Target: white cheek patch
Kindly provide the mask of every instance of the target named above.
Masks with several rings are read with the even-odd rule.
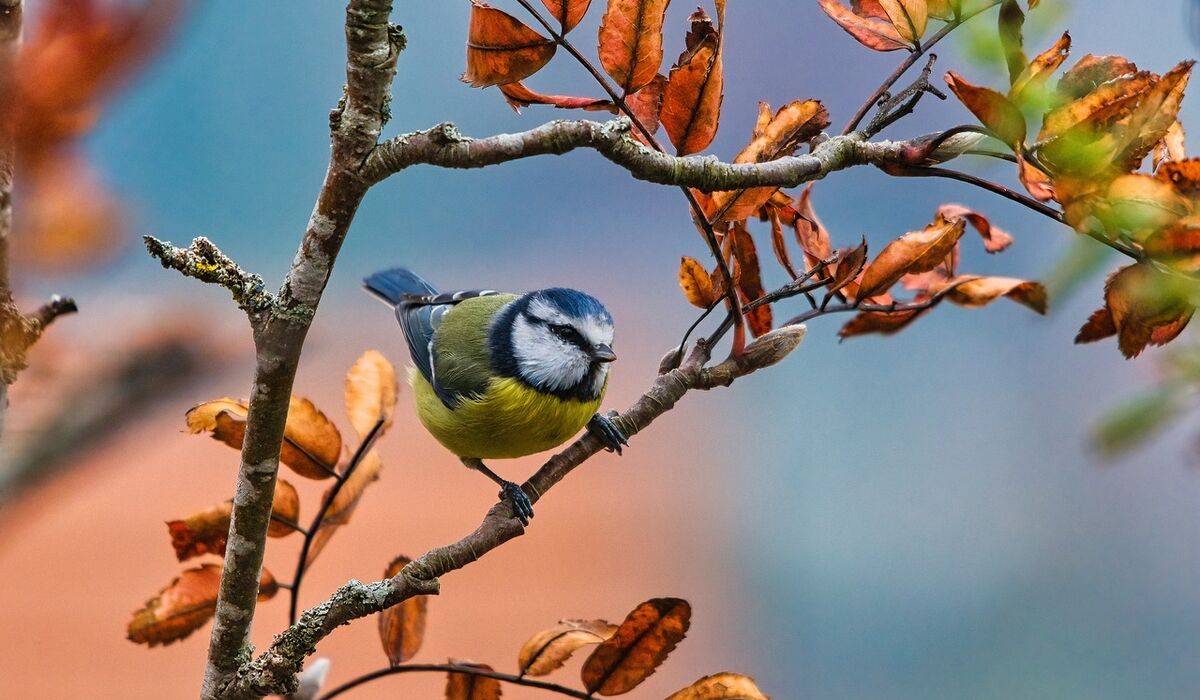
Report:
[[[530,323],[524,316],[517,315],[512,331],[512,343],[513,351],[522,378],[534,386],[552,391],[569,389],[577,385],[584,377],[589,369],[590,361],[579,348],[558,338],[544,325]]]

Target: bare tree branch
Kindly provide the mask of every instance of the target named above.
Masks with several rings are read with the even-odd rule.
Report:
[[[579,148],[590,148],[631,173],[635,178],[660,184],[694,187],[703,191],[728,190],[762,186],[792,187],[821,178],[831,172],[856,165],[898,163],[915,165],[922,161],[913,157],[921,149],[918,141],[865,142],[860,134],[833,137],[816,146],[811,153],[761,163],[739,164],[726,163],[714,156],[673,156],[646,147],[631,136],[629,120],[619,119],[603,123],[586,120],[557,120],[523,132],[476,139],[463,136],[453,124],[443,123],[424,131],[402,135],[386,141],[370,152],[361,175],[373,184],[416,164],[427,164],[450,168],[479,168],[537,155],[561,155]]]
[[[509,502],[503,500],[492,507],[476,530],[454,543],[430,550],[404,567],[394,578],[366,584],[353,580],[342,586],[326,601],[302,613],[296,623],[279,634],[268,649],[241,669],[235,682],[219,697],[232,699],[253,698],[294,692],[304,658],[313,652],[317,643],[342,625],[390,607],[414,596],[436,594],[439,589],[438,577],[462,568],[525,531],[513,516]],[[747,347],[744,353],[707,368],[710,351],[706,341],[700,341],[684,364],[659,376],[651,388],[628,410],[612,418],[627,437],[638,433],[671,408],[690,390],[727,386],[740,377],[780,362],[800,344],[807,330],[801,325],[769,332]],[[522,487],[535,503],[557,483],[604,447],[599,439],[587,432],[568,447],[547,461]]]
[[[331,155],[324,181],[293,264],[273,306],[254,325],[256,365],[221,584],[201,696],[207,699],[223,696],[249,654],[249,631],[254,615],[266,535],[270,519],[278,461],[291,391],[304,340],[344,239],[369,184],[357,171],[375,146],[386,118],[396,59],[405,42],[400,29],[390,24],[391,0],[350,0],[346,12],[347,76],[344,98],[330,115]]]
[[[255,321],[272,308],[275,302],[275,296],[266,291],[261,276],[245,271],[205,237],[194,238],[189,248],[180,248],[147,235],[142,238],[150,255],[158,259],[165,268],[174,269],[189,277],[224,287],[230,291],[235,302]]]

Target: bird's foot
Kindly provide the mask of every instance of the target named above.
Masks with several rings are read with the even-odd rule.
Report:
[[[622,447],[628,445],[628,440],[624,434],[608,416],[597,413],[590,420],[587,425],[587,430],[601,440],[607,450],[616,452],[618,455],[622,454]]]
[[[501,485],[500,498],[509,500],[512,508],[514,517],[518,518],[523,525],[528,525],[530,520],[534,515],[531,501],[528,496],[518,484],[510,481],[504,481]]]

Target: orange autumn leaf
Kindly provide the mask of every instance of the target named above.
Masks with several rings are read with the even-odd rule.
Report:
[[[901,331],[926,312],[927,308],[885,312],[867,311],[860,312],[840,329],[838,334],[840,339],[869,334],[892,335]],[[925,301],[920,296],[913,301]]]
[[[341,434],[330,420],[308,400],[293,396],[290,403],[280,461],[301,476],[312,479],[324,479],[332,474],[341,452]],[[185,414],[187,426],[191,433],[209,432],[213,438],[237,449],[241,448],[245,433],[248,409],[244,403],[223,397],[194,407]]]
[[[866,47],[878,51],[889,51],[912,48],[897,31],[891,22],[875,14],[856,14],[835,0],[819,0],[819,5],[824,12],[849,34]]]
[[[1130,170],[1137,168],[1154,147],[1165,137],[1171,125],[1175,123],[1195,61],[1183,61],[1166,73],[1146,92],[1129,118],[1128,123],[1122,125],[1122,139],[1114,160],[1118,165]]]
[[[1069,55],[1071,40],[1069,32],[1064,32],[1060,38],[1048,49],[1034,58],[1012,85],[1008,96],[1013,100],[1020,103],[1022,99],[1031,88],[1040,89],[1045,85],[1051,75],[1059,68]]]
[[[796,203],[797,216],[793,224],[797,240],[805,256],[807,267],[810,270],[822,261],[829,258],[833,250],[831,240],[828,232],[818,217],[812,205],[812,194],[813,186],[810,182],[802,191]]]
[[[227,540],[233,501],[226,501],[179,520],[168,521],[167,526],[177,558],[180,562],[205,554],[224,556]],[[283,537],[296,531],[289,523],[295,523],[299,516],[299,497],[293,486],[286,481],[277,480],[273,498],[272,518],[268,530],[269,537]]]
[[[947,84],[963,104],[979,119],[982,124],[996,134],[998,138],[1015,149],[1019,149],[1026,136],[1025,118],[1019,109],[1005,95],[989,88],[973,85],[953,71],[949,71],[945,77]]]
[[[393,666],[407,661],[415,656],[423,641],[427,619],[428,596],[422,595],[409,598],[381,612],[379,618],[379,635],[386,655]],[[400,554],[389,564],[384,573],[384,577],[389,579],[395,576],[412,560],[408,557]]]
[[[951,254],[965,230],[965,218],[947,220],[940,218],[921,231],[907,233],[889,243],[867,267],[863,273],[858,298],[869,298],[885,292],[902,277],[907,274],[933,270]]]
[[[624,99],[625,103],[636,120],[652,135],[658,131],[659,125],[659,117],[667,83],[667,79],[661,75],[656,75],[649,83]],[[632,132],[633,137],[644,144],[649,145],[649,141],[641,131],[635,127]]]
[[[1019,181],[1032,196],[1039,201],[1045,202],[1057,198],[1057,193],[1050,177],[1043,171],[1030,162],[1021,154],[1017,154],[1018,174]]]
[[[1149,345],[1163,345],[1171,341],[1186,327],[1195,310],[1187,300],[1187,294],[1194,290],[1179,285],[1186,284],[1146,263],[1138,263],[1121,268],[1108,279],[1105,286],[1105,307],[1092,315],[1077,336],[1076,343],[1090,342],[1116,333],[1119,349],[1126,358],[1136,357]]]
[[[1170,226],[1152,235],[1145,243],[1144,249],[1153,260],[1161,262],[1176,270],[1192,275],[1200,274],[1200,216],[1192,215],[1178,219]]]
[[[705,267],[698,260],[684,255],[681,259],[679,274],[679,283],[687,301],[698,308],[707,309],[715,303],[719,297],[715,291],[712,278]]]
[[[680,690],[668,696],[667,700],[769,700],[766,696],[760,691],[752,678],[736,673],[723,672],[704,677],[696,681],[686,688]]]
[[[731,240],[731,248],[734,264],[733,277],[738,290],[744,302],[754,301],[766,294],[761,278],[761,270],[755,244],[749,232],[742,223],[738,222],[734,224],[730,232]],[[772,312],[769,304],[763,304],[747,311],[745,315],[749,328],[754,336],[760,336],[770,331],[773,324]]]
[[[346,375],[344,392],[346,411],[352,425],[360,438],[365,438],[382,418],[384,430],[391,426],[397,400],[398,386],[395,370],[389,361],[378,351],[368,350],[359,357]]]
[[[633,93],[651,82],[657,74],[663,59],[663,24],[666,10],[669,0],[609,0],[599,31],[599,56],[601,64],[625,94]]]
[[[1040,314],[1046,314],[1048,299],[1046,289],[1039,283],[1025,280],[1003,277],[972,277],[960,278],[953,283],[953,289],[945,295],[950,302],[966,307],[982,307],[999,298],[1008,298],[1029,308]]]
[[[39,155],[23,169],[18,183],[21,205],[15,213],[14,255],[24,264],[61,273],[76,268],[94,265],[121,250],[120,241],[127,228],[121,204],[105,186],[89,164],[70,147]]]
[[[511,108],[518,113],[522,108],[537,104],[551,105],[557,108],[568,109],[583,109],[589,111],[613,111],[617,108],[610,100],[587,97],[541,94],[527,87],[522,82],[518,81],[497,86]]]
[[[926,0],[878,0],[878,4],[883,10],[899,35],[908,42],[914,45],[920,40],[924,33],[927,25],[928,11]]]
[[[591,0],[541,0],[558,23],[562,33],[566,34],[579,24],[589,8]]]
[[[831,295],[844,290],[846,295],[856,299],[859,291],[857,281],[865,266],[868,254],[868,246],[865,236],[857,247],[851,248],[838,249],[838,259],[833,268],[831,276],[831,281],[826,288],[826,294]]]
[[[686,48],[670,71],[663,97],[661,120],[679,155],[686,155],[702,151],[710,145],[717,132],[723,92],[723,69],[721,51],[722,2],[718,4],[718,16],[716,28],[703,9],[698,9],[689,19],[692,27],[686,37]]]
[[[767,103],[760,103],[760,114],[750,144],[735,157],[734,163],[761,163],[791,155],[801,146],[820,134],[830,123],[828,112],[818,100],[796,100],[782,107],[773,116]],[[778,188],[774,187],[760,187],[748,189],[713,192],[713,204],[716,210],[712,222],[743,220],[755,213],[772,195]]]
[[[376,450],[372,449],[363,457],[362,461],[348,477],[332,501],[313,538],[306,560],[306,565],[311,565],[319,555],[338,528],[348,523],[367,487],[378,478],[382,468],[382,462]],[[329,499],[332,488],[326,490],[323,499]]]
[[[796,279],[798,275],[792,263],[787,249],[782,227],[783,225],[777,208],[769,206],[766,210],[771,229],[771,236],[772,248],[777,260],[792,279]]]
[[[690,624],[691,608],[686,601],[675,598],[656,598],[643,603],[631,612],[609,639],[600,644],[585,662],[581,675],[583,683],[589,694],[616,695],[630,691],[651,675],[685,636]]]
[[[1131,75],[1137,72],[1137,66],[1121,56],[1097,56],[1088,53],[1066,71],[1055,88],[1060,99],[1069,100],[1076,100],[1090,93],[1102,84],[1123,76]]]
[[[585,646],[601,643],[612,637],[618,627],[603,620],[582,620],[570,619],[560,621],[554,626],[536,633],[524,642],[518,654],[518,668],[521,675],[534,676],[544,676],[559,668],[579,649]]]
[[[1185,133],[1182,125],[1177,118],[1168,129],[1162,140],[1156,146],[1153,152],[1152,168],[1156,171],[1165,163],[1182,161],[1187,158],[1185,146]]]
[[[502,687],[500,681],[496,679],[472,674],[450,671],[448,675],[445,693],[445,700],[499,700],[502,694]],[[492,671],[492,667],[467,660],[450,658],[449,661],[452,665]]]
[[[131,641],[149,646],[166,645],[187,637],[214,616],[220,585],[222,566],[218,564],[205,564],[185,571],[154,597],[148,600],[143,608],[135,612],[127,628],[127,636]],[[263,569],[259,589],[259,601],[269,600],[278,590],[278,585],[269,572]]]
[[[529,77],[547,64],[555,53],[557,45],[510,15],[478,0],[471,0],[471,11],[467,45],[467,68],[460,79],[474,87],[483,87],[514,82]]]
[[[988,219],[980,213],[958,204],[942,204],[937,211],[937,215],[944,219],[963,218],[983,237],[985,250],[990,253],[996,253],[1005,250],[1013,241],[1013,237],[1005,231],[991,225]]]
[[[12,130],[23,161],[39,161],[47,153],[92,129],[104,100],[130,76],[169,35],[182,7],[178,0],[163,0],[151,3],[103,2],[96,0],[59,0],[39,6],[36,21],[16,55],[12,81],[0,88],[0,119]]]

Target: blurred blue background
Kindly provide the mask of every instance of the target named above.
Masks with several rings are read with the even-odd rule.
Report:
[[[1098,278],[1042,318],[1008,302],[978,311],[944,308],[893,339],[863,338],[838,344],[836,316],[813,323],[805,346],[784,365],[688,403],[687,420],[669,423],[660,439],[694,442],[705,463],[663,464],[681,479],[701,479],[714,496],[693,517],[720,525],[709,547],[713,574],[729,592],[731,611],[706,623],[724,627],[720,657],[780,698],[1193,698],[1200,687],[1200,474],[1195,469],[1195,423],[1116,463],[1099,463],[1086,444],[1089,425],[1100,412],[1154,376],[1154,354],[1125,363],[1112,343],[1075,347],[1071,337],[1101,296]],[[342,2],[211,2],[199,3],[162,60],[120,100],[88,146],[111,185],[136,204],[138,230],[178,242],[204,233],[275,286],[287,268],[325,169],[328,115],[343,81]],[[677,190],[638,182],[589,151],[465,173],[416,167],[372,190],[356,221],[317,322],[378,342],[395,342],[388,320],[362,301],[357,280],[380,264],[407,263],[440,284],[521,289],[565,283],[591,291],[611,304],[626,348],[614,401],[623,405],[651,380],[652,369],[692,316],[674,281],[679,255],[705,256]],[[812,1],[764,0],[729,3],[724,114],[714,152],[731,158],[748,138],[758,102],[820,97],[839,126],[901,57],[867,52],[823,16]],[[840,246],[866,235],[875,244],[927,223],[939,202],[957,201],[980,209],[1018,239],[1005,254],[988,258],[974,240],[964,239],[964,270],[1037,278],[1062,254],[1073,233],[1020,207],[957,183],[896,179],[862,168],[835,175],[816,189],[815,204]],[[514,115],[495,89],[474,90],[460,83],[468,2],[400,2],[394,18],[408,33],[408,50],[401,56],[389,135],[453,120],[468,136],[523,129],[572,114],[542,107]],[[1195,54],[1186,2],[1044,1],[1026,31],[1031,55],[1057,36],[1039,24],[1071,29],[1072,61],[1087,53],[1119,53],[1158,73]],[[236,316],[221,293],[159,270],[132,241],[123,257],[67,289],[84,300],[120,292],[177,297],[181,316],[202,309]],[[909,136],[971,121],[961,105],[928,101],[886,135]],[[563,56],[528,83],[543,92],[593,92],[583,72]],[[999,85],[996,71],[969,61],[948,41],[937,66]],[[668,17],[668,62],[680,49],[688,2],[676,2]],[[22,280],[30,293],[61,291],[62,279]],[[590,45],[601,10],[596,7],[576,34]],[[1200,134],[1195,97],[1185,102],[1183,124]],[[691,528],[684,520],[659,538],[686,538]],[[990,166],[982,172],[1010,183],[1009,169]]]

